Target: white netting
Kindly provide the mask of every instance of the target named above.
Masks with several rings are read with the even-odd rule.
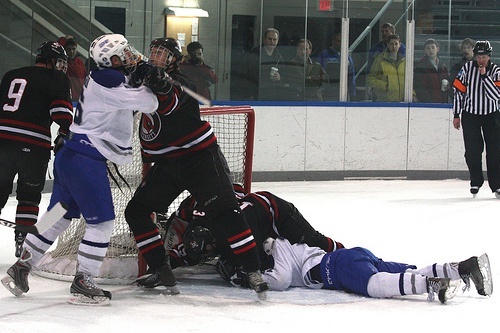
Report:
[[[132,234],[124,218],[124,211],[128,202],[132,197],[134,190],[141,182],[143,166],[140,154],[140,146],[138,135],[134,134],[134,151],[133,162],[119,168],[120,173],[130,186],[131,191],[120,178],[115,176],[119,186],[111,179],[111,183],[116,219],[106,257],[96,281],[103,284],[112,284],[129,283],[136,278],[139,272],[138,267],[138,250]],[[210,122],[217,137],[218,142],[228,162],[234,181],[243,185],[250,191],[253,148],[254,114],[251,107],[221,107],[202,108],[202,118]],[[53,250],[45,254],[34,272],[39,275],[60,280],[72,280],[76,270],[76,260],[78,247],[83,236],[86,222],[82,219],[74,219],[69,227],[57,240],[57,244]],[[183,192],[168,209],[167,215],[171,214],[189,193]],[[139,119],[137,117],[134,129],[136,133],[139,123]],[[111,165],[110,170],[115,171]]]

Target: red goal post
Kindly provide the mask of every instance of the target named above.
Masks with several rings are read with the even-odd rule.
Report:
[[[247,192],[251,191],[253,156],[255,125],[255,111],[249,106],[213,106],[200,109],[201,117],[208,120],[213,126],[220,145],[225,156],[226,154],[225,148],[229,146],[228,140],[231,140],[231,135],[224,130],[224,128],[219,128],[213,120],[218,116],[223,116],[235,119],[235,123],[239,123],[240,128],[246,129],[240,133],[240,146],[242,150],[240,154],[234,154],[234,156],[242,155],[243,159],[239,163],[232,165],[231,164],[233,154],[227,151],[227,156],[229,167],[232,172],[240,167],[241,171],[241,180],[237,179],[233,174],[233,181],[241,183]],[[221,132],[228,136],[227,139],[220,136]],[[233,124],[229,121],[227,124],[229,129]],[[210,122],[210,117],[214,117]]]
[[[107,253],[96,281],[103,284],[128,284],[145,271],[145,263],[139,257],[136,243],[124,217],[124,211],[128,202],[132,198],[134,189],[141,183],[144,166],[140,155],[140,144],[137,133],[139,122],[138,116],[134,127],[135,131],[133,143],[134,155],[132,163],[119,167],[119,171],[132,189],[128,189],[125,183],[115,176],[118,184],[111,180],[111,184],[116,217],[113,231]],[[200,108],[201,118],[210,122],[222,151],[227,161],[232,176],[233,182],[241,184],[247,191],[251,191],[255,117],[254,110],[249,106],[215,106]],[[74,219],[70,226],[57,240],[56,245],[47,252],[34,270],[35,274],[54,279],[71,281],[76,271],[76,263],[77,251],[85,230],[85,221],[81,219]],[[169,215],[175,211],[180,203],[189,193],[185,190],[163,213]]]

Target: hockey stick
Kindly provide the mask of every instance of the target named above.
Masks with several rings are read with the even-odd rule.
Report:
[[[59,202],[55,205],[40,218],[36,224],[29,226],[22,225],[0,218],[0,225],[6,226],[17,230],[23,232],[34,234],[40,234],[42,233],[54,225],[58,220],[62,218],[67,211],[64,204]]]
[[[207,98],[195,92],[189,88],[183,85],[179,82],[169,77],[167,77],[167,81],[171,84],[178,87],[202,104],[208,106],[212,106],[212,101]]]

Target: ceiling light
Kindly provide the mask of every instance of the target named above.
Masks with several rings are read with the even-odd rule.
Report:
[[[172,15],[184,17],[209,17],[209,16],[208,12],[204,10],[199,8],[179,7],[169,7],[165,9],[165,14],[168,15]]]

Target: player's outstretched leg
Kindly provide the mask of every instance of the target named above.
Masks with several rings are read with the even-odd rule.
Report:
[[[445,278],[427,277],[428,300],[433,301],[436,293],[438,296],[439,301],[443,304],[455,296],[459,283],[452,283],[451,278]]]
[[[136,279],[136,282],[138,286],[150,289],[157,287],[163,287],[171,294],[179,294],[179,290],[177,286],[176,280],[170,265],[168,261],[164,265],[154,270],[150,273],[142,276]]]
[[[32,255],[28,250],[24,249],[19,258],[17,262],[9,268],[7,272],[8,276],[1,280],[3,285],[14,295],[18,297],[24,293],[28,292],[29,288],[28,280],[28,276],[31,270],[31,265],[28,261],[31,259]]]
[[[462,261],[458,263],[458,271],[461,277],[466,285],[464,289],[465,290],[470,288],[470,280],[472,280],[475,286],[477,291],[480,295],[487,296],[492,294],[493,288],[492,276],[490,262],[486,253],[478,257],[474,256],[466,260]]]
[[[83,305],[108,305],[111,298],[111,293],[98,287],[94,281],[93,276],[80,272],[76,274],[69,291],[76,297],[71,299],[67,301],[72,304]]]

